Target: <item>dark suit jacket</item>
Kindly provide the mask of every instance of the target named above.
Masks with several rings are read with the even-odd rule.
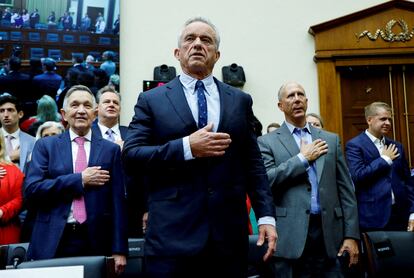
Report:
[[[252,114],[252,101],[250,96],[234,88],[216,80],[220,96],[220,122],[217,131],[231,134],[232,142],[222,157],[184,160],[183,145],[182,138],[198,130],[178,77],[165,85],[140,94],[135,109],[135,116],[130,124],[122,155],[127,168],[132,171],[141,166],[147,175],[149,219],[146,237],[145,254],[150,255],[158,255],[171,256],[196,254],[205,246],[209,238],[223,242],[223,247],[232,250],[244,250],[247,256],[248,218],[246,207],[246,192],[251,197],[257,218],[275,215],[264,167],[250,121]]]
[[[18,71],[11,71],[8,75],[0,76],[0,93],[7,92],[15,96],[20,102],[24,103],[28,101],[36,101],[35,97],[32,97],[28,89],[30,86],[30,77],[28,74],[22,73]]]
[[[399,213],[396,216],[404,223],[408,223],[409,213],[414,211],[414,186],[413,181],[410,177],[410,172],[401,143],[385,138],[385,145],[394,144],[397,146],[400,156],[394,160],[391,166],[382,158],[375,145],[365,133],[363,132],[346,143],[346,155],[350,172],[356,188],[360,223],[361,228],[368,229],[375,229],[382,228],[388,223],[391,213],[392,203],[391,188],[395,197],[395,211]]]
[[[128,237],[136,238],[143,237],[142,226],[142,217],[144,213],[148,210],[147,208],[146,201],[147,199],[144,186],[144,174],[139,167],[136,167],[133,172],[125,176],[125,181],[127,201],[128,227]],[[101,131],[98,125],[98,119],[95,120],[92,126],[92,130],[101,137],[102,137]],[[127,135],[128,127],[119,125],[119,129],[121,134],[121,137],[124,141]]]
[[[115,144],[99,137],[92,132],[91,148],[88,166],[99,166],[110,171],[111,180],[103,186],[90,187],[84,188],[82,182],[81,173],[73,173],[73,167],[69,131],[60,135],[43,138],[37,141],[33,151],[31,163],[26,177],[24,195],[38,209],[28,253],[30,259],[44,259],[53,258],[57,248],[64,229],[73,199],[84,194],[87,216],[87,222],[92,254],[98,255],[127,254],[127,248],[125,195],[122,165],[120,159],[120,148]]]
[[[279,238],[275,255],[289,259],[296,259],[300,257],[304,249],[308,232],[310,209],[311,189],[306,168],[297,156],[300,151],[285,122],[281,127],[276,130],[258,138],[259,147],[262,153],[273,194],[276,210],[278,234]],[[335,258],[344,238],[350,238],[359,239],[358,216],[354,191],[341,148],[338,135],[311,127],[312,141],[320,138],[328,143],[328,153],[318,158],[316,164],[323,233],[326,251],[329,257]]]

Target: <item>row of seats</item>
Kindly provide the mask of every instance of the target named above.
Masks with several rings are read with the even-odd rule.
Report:
[[[79,41],[76,41],[75,35],[69,34],[50,33],[46,33],[45,41],[51,43],[57,43],[61,42],[70,44],[72,43],[89,44],[91,43],[91,39],[89,35],[79,35]],[[7,40],[16,41],[21,41],[38,42],[42,41],[40,32],[31,32],[27,33],[27,38],[25,38],[24,33],[20,31],[9,31],[11,32],[4,31],[0,31],[0,40],[7,41]],[[110,45],[117,42],[112,42],[110,37],[99,36],[97,43],[100,45]]]

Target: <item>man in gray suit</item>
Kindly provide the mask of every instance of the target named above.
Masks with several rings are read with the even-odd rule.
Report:
[[[274,255],[271,266],[273,277],[341,277],[342,273],[336,257],[348,252],[350,259],[348,267],[358,262],[358,242],[359,238],[358,215],[355,196],[352,184],[343,156],[338,136],[334,134],[315,128],[306,122],[307,98],[302,86],[294,82],[288,82],[281,87],[278,94],[278,107],[285,115],[285,121],[280,128],[259,138],[258,140],[272,191],[276,210],[279,239],[278,248]]]

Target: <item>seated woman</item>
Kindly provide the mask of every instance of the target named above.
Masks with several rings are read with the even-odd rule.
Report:
[[[0,131],[0,166],[6,171],[4,176],[1,180],[0,189],[0,245],[16,243],[20,242],[20,221],[19,216],[22,206],[22,188],[24,175],[17,166],[7,160],[6,153],[5,143],[3,134]]]
[[[47,95],[43,95],[38,101],[37,111],[37,115],[30,118],[22,122],[20,126],[21,130],[27,132],[33,136],[36,134],[38,127],[42,124],[47,121],[51,121],[60,122],[62,118],[58,112],[57,105],[54,99]]]

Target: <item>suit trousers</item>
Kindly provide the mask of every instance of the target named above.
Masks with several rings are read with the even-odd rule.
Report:
[[[57,258],[62,257],[66,257],[87,256],[91,255],[91,249],[89,243],[88,232],[86,224],[71,224],[67,223],[65,227],[63,234],[59,242],[55,257]]]
[[[245,246],[241,246],[237,250],[229,249],[225,242],[216,242],[212,240],[209,240],[205,248],[196,254],[187,256],[145,256],[145,270],[147,278],[167,278],[190,277],[204,278],[217,277],[247,278],[247,256],[248,249],[247,240]]]
[[[327,256],[324,242],[321,218],[320,215],[312,215],[311,213],[309,224],[308,233],[304,250],[301,257],[297,259],[287,259],[279,257],[274,257],[270,265],[271,271],[266,276],[278,278],[287,278],[298,277],[303,278],[340,277],[344,277],[341,270],[341,267],[337,259],[332,259]]]

